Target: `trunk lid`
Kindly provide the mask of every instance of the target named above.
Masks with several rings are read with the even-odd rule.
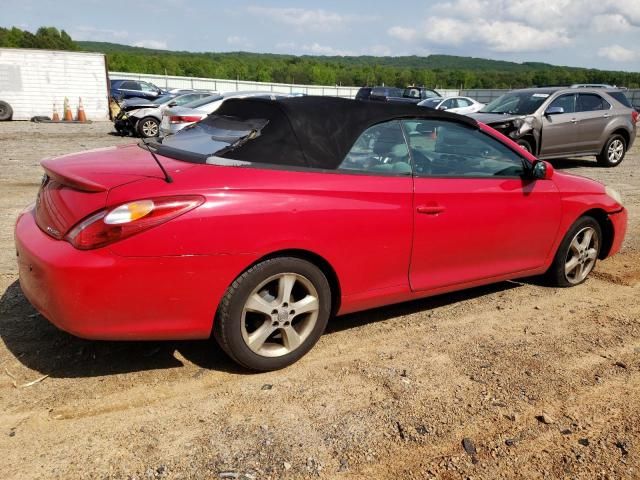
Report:
[[[100,149],[43,160],[41,164],[46,171],[37,197],[35,214],[37,223],[41,230],[55,238],[62,239],[71,228],[82,219],[106,206],[107,196],[112,188],[147,178],[156,178],[160,181],[164,181],[164,176],[149,152],[135,145],[130,145]],[[172,176],[193,166],[186,163],[160,156],[162,164]]]

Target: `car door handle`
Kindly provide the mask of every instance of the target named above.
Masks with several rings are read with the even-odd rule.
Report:
[[[575,124],[579,121],[575,118],[572,118],[571,121],[571,122]]]
[[[432,215],[436,215],[441,213],[446,209],[442,206],[440,205],[421,205],[417,207],[417,213],[424,214]]]
[[[607,113],[606,113],[602,116],[605,118],[609,118],[610,115]]]

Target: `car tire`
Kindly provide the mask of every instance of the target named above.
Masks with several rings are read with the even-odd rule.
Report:
[[[145,117],[138,121],[136,128],[139,136],[145,138],[157,137],[159,133],[159,124],[158,120],[152,117]]]
[[[12,108],[8,103],[4,101],[0,101],[0,121],[7,121],[11,119],[13,114],[13,112]]]
[[[597,157],[598,163],[604,167],[615,167],[621,163],[626,153],[626,142],[623,136],[618,134],[615,134],[610,137],[605,144],[601,152]]]
[[[598,222],[592,216],[583,216],[574,223],[563,239],[557,251],[553,262],[547,273],[547,278],[552,285],[559,287],[569,287],[578,285],[584,282],[595,266],[602,246],[602,231]]]
[[[302,357],[315,345],[325,329],[331,310],[331,290],[328,280],[321,270],[308,261],[292,257],[278,257],[258,263],[241,274],[229,287],[220,302],[214,324],[214,337],[223,350],[235,361],[246,368],[257,371],[272,371],[291,365]]]
[[[528,140],[521,139],[519,140],[516,141],[516,142],[521,148],[530,153],[532,153],[532,147]]]

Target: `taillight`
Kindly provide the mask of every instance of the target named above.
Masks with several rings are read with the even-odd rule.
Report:
[[[634,124],[638,123],[639,113],[638,111],[634,110],[633,110],[631,114],[632,116],[632,121]]]
[[[182,115],[170,115],[169,118],[169,123],[173,124],[182,123],[189,123],[196,122],[200,121],[203,117],[202,116],[192,115],[180,116]]]
[[[138,200],[127,203],[95,213],[82,221],[72,228],[65,238],[76,248],[83,250],[98,248],[129,237],[164,223],[195,208],[204,203],[204,198],[200,196],[177,196]]]

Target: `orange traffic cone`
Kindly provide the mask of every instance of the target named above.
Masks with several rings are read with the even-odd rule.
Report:
[[[67,97],[65,97],[64,100],[64,108],[63,106],[64,112],[64,121],[73,121],[73,116],[71,110],[70,111],[69,101]]]
[[[58,122],[60,121],[60,117],[57,110],[56,104],[54,101],[53,106],[52,122]]]
[[[79,101],[77,115],[77,121],[84,123],[88,121],[87,120],[82,101],[81,97],[79,97]]]

